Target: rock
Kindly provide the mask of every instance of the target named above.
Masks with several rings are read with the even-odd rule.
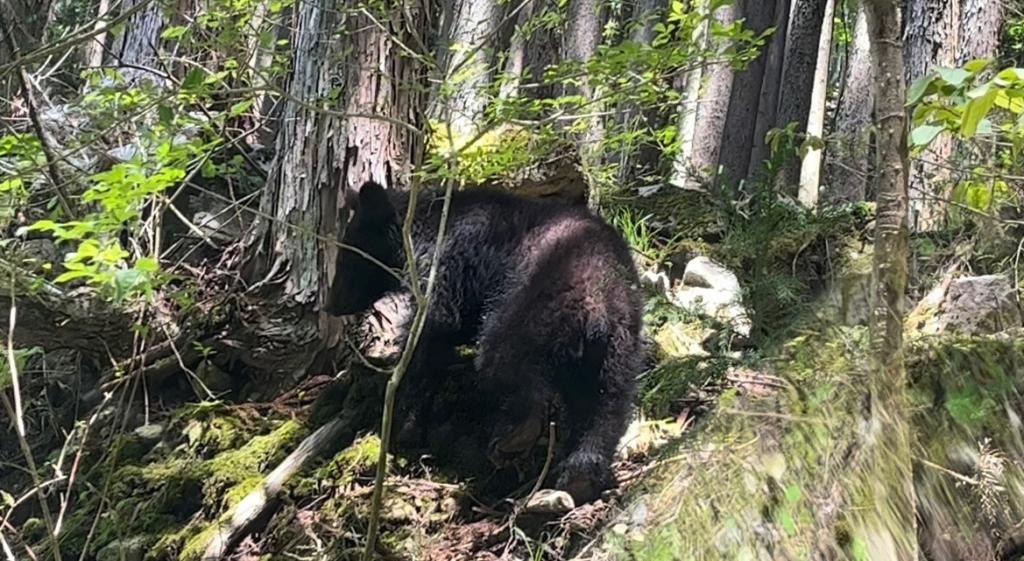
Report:
[[[1012,282],[1004,275],[991,275],[955,278],[949,274],[921,300],[907,319],[907,328],[921,335],[953,334],[966,335],[982,335],[991,334],[1022,326],[1021,314]]]
[[[139,427],[134,430],[134,434],[142,441],[148,443],[155,443],[161,439],[164,429],[162,425],[158,424],[147,424]]]
[[[96,557],[97,561],[143,561],[146,552],[149,546],[149,539],[145,536],[135,536],[127,538],[113,541],[104,546],[97,552]]]
[[[542,489],[533,495],[525,507],[524,511],[533,514],[563,514],[571,511],[575,509],[575,504],[573,499],[569,494],[564,491],[547,489]]]
[[[742,293],[737,276],[723,266],[701,255],[689,261],[684,272],[682,283],[670,296],[671,301],[681,308],[713,317],[728,325],[743,338],[750,337],[751,323],[747,311],[742,304]]]
[[[737,295],[740,295],[740,287],[737,277],[725,267],[704,256],[699,256],[690,260],[687,264],[684,272],[683,281],[683,286],[713,289]]]

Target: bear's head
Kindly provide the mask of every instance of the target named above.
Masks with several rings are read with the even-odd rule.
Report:
[[[358,191],[348,190],[344,207],[350,211],[350,219],[339,241],[343,244],[338,251],[334,281],[330,289],[325,309],[327,313],[338,316],[355,314],[368,310],[381,296],[400,287],[398,279],[380,265],[393,269],[400,268],[403,254],[400,235],[400,225],[396,211],[385,190],[380,184],[368,180]],[[374,258],[378,263],[367,259],[365,255]]]

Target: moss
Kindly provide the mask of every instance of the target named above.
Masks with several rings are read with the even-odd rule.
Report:
[[[620,552],[613,557],[643,560],[680,559],[738,559],[807,558],[819,539],[814,514],[820,501],[826,500],[843,467],[838,452],[854,442],[860,392],[857,385],[848,383],[858,367],[857,357],[864,353],[867,342],[863,329],[818,330],[771,350],[771,373],[799,385],[803,391],[780,387],[771,392],[746,392],[743,388],[722,392],[712,413],[677,444],[666,449],[660,467],[631,495],[635,514],[624,517],[627,522],[607,532],[606,549]],[[678,377],[693,370],[693,364],[684,366],[667,361],[654,370],[672,370]],[[728,366],[727,362],[714,365],[720,375]],[[764,371],[767,363],[747,365]]]
[[[229,489],[254,478],[259,478],[265,469],[285,457],[292,445],[306,435],[307,431],[303,425],[292,419],[283,423],[271,433],[253,438],[242,447],[220,453],[205,464],[209,474],[204,484],[205,504],[224,507],[222,498]]]

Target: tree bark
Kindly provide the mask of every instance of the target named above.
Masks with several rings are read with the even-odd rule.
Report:
[[[823,19],[827,0],[794,0],[790,17],[779,101],[776,123],[777,127],[782,128],[793,122],[797,123],[796,132],[801,133],[806,132],[808,116],[809,115]],[[800,170],[800,159],[792,158],[786,161],[778,178],[787,193],[796,196]]]
[[[876,124],[878,131],[877,211],[876,216],[874,270],[876,292],[874,304],[875,318],[871,341],[876,362],[869,375],[871,433],[866,439],[862,468],[864,509],[854,509],[854,531],[859,532],[870,559],[891,559],[895,561],[917,561],[916,501],[913,483],[911,444],[903,351],[903,325],[908,264],[908,239],[907,129],[906,125],[904,67],[898,0],[865,0],[877,68],[875,76]]]
[[[1003,0],[962,0],[961,8],[960,35],[961,40],[959,57],[958,63],[962,65],[973,59],[982,58],[992,58],[998,55],[999,39],[1007,3]]]
[[[455,0],[454,17],[449,45],[446,50],[447,81],[455,81],[455,90],[448,104],[450,124],[457,139],[474,133],[488,102],[485,89],[490,84],[493,74],[493,54],[497,50],[494,45],[502,10],[495,0]]]
[[[157,68],[159,59],[159,48],[161,40],[161,32],[166,24],[161,3],[153,0],[141,11],[133,15],[126,24],[118,46],[115,50],[115,55],[119,64],[150,68]],[[143,78],[156,81],[155,75],[136,68],[127,67],[122,69],[122,73],[132,78]],[[143,0],[127,0],[122,6],[122,12],[131,8]]]
[[[536,8],[542,0],[527,0],[517,16],[515,29],[511,37],[505,66],[503,71],[505,76],[499,92],[499,97],[503,99],[514,98],[520,96],[519,87],[525,70],[528,57],[527,50],[531,37],[526,35],[524,27],[533,19]]]
[[[832,28],[835,0],[826,0],[826,8],[824,13],[817,57],[811,101],[807,124],[807,135],[822,138],[824,134],[825,115],[832,42]],[[821,172],[822,150],[813,147],[804,156],[801,167],[798,198],[805,207],[812,208],[817,207]]]
[[[834,142],[830,143],[826,156],[826,178],[827,190],[823,195],[829,203],[856,202],[866,200],[869,173],[869,157],[871,130],[872,108],[874,103],[872,83],[874,79],[874,73],[869,32],[863,3],[858,3],[849,51],[845,76],[833,133]]]
[[[758,107],[767,59],[767,51],[762,51],[748,66],[737,74],[733,80],[718,161],[719,168],[726,181],[735,183],[745,178],[750,164]],[[771,26],[775,19],[776,2],[765,2],[761,0],[744,0],[740,5],[746,28],[757,34],[761,34]]]
[[[569,5],[566,33],[562,48],[563,60],[584,63],[593,57],[600,43],[604,16],[604,3],[600,0],[570,0]],[[600,210],[603,186],[599,183],[595,172],[600,164],[600,146],[604,138],[604,130],[601,118],[595,114],[600,112],[600,103],[591,103],[580,109],[583,113],[592,115],[584,118],[587,122],[586,130],[577,139],[578,153],[589,187],[588,206],[594,210]],[[578,93],[586,100],[592,101],[597,98],[598,87],[584,79],[581,83]],[[567,88],[566,93],[573,91]]]
[[[691,163],[698,171],[715,175],[718,161],[734,78],[734,71],[728,63],[713,64],[706,69],[707,83],[696,107]],[[737,19],[738,9],[731,3],[718,8],[713,16],[722,26],[731,24]]]
[[[287,87],[288,97],[305,103],[284,102],[271,175],[261,201],[261,213],[273,219],[260,219],[248,240],[250,260],[244,274],[256,284],[249,290],[276,304],[271,312],[255,310],[244,320],[246,360],[263,371],[302,375],[313,365],[332,358],[341,337],[341,321],[316,311],[322,307],[333,279],[342,194],[372,178],[386,185],[403,185],[420,155],[420,92],[426,90],[425,74],[413,58],[399,53],[400,45],[422,44],[422,37],[409,37],[428,28],[427,13],[417,4],[403,4],[390,14],[346,13],[336,0],[295,4],[292,71]],[[339,87],[346,105],[332,108],[351,117],[316,110]],[[348,64],[339,70],[333,63],[341,51],[351,53]]]
[[[702,77],[704,73],[704,66],[698,66],[678,77],[675,86],[683,94],[678,113],[678,133],[680,140],[680,149],[673,162],[673,169],[670,183],[680,187],[699,187],[699,174],[694,168],[694,146],[696,139],[698,110]],[[704,21],[694,32],[692,39],[695,45],[705,50],[708,43],[708,22]],[[698,0],[694,9],[704,12],[707,8],[707,0]]]
[[[767,53],[765,69],[757,111],[757,120],[755,126],[748,176],[755,177],[763,168],[765,163],[771,156],[766,140],[767,133],[776,126],[780,91],[782,87],[782,74],[788,34],[788,26],[790,14],[790,0],[776,0],[774,31]]]
[[[907,11],[905,56],[907,61],[906,74],[907,83],[912,83],[936,67],[954,67],[957,63],[960,50],[960,0],[909,0]],[[943,198],[948,189],[944,184],[948,181],[949,173],[944,167],[935,164],[944,162],[952,155],[954,144],[949,134],[942,133],[932,142],[919,160],[915,161],[910,172],[910,213],[911,227],[916,230],[930,230],[941,222],[943,211]]]
[[[109,0],[100,0],[97,12],[97,18],[93,28],[99,32],[86,43],[84,47],[84,57],[86,67],[95,68],[102,65],[106,49],[107,33],[105,29],[106,25],[105,19],[110,9]]]

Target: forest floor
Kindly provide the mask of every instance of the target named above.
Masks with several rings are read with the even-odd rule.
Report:
[[[864,387],[870,359],[861,309],[870,255],[840,260],[841,241],[821,242],[836,221],[770,220],[777,225],[799,224],[797,232],[760,231],[766,217],[734,227],[730,238],[702,233],[699,241],[676,244],[692,254],[709,253],[734,266],[752,257],[770,256],[775,267],[768,278],[743,277],[753,312],[774,321],[752,344],[732,346],[721,321],[678,308],[662,295],[650,297],[645,314],[647,336],[654,344],[652,366],[642,375],[639,407],[615,469],[620,484],[597,501],[568,511],[555,501],[547,513],[522,509],[525,499],[537,497],[530,470],[503,483],[510,492],[487,494],[488,470],[465,474],[436,456],[397,455],[388,473],[378,558],[441,561],[508,559],[801,559],[823,554],[862,561],[866,537],[858,533],[854,514],[865,499],[864,484],[885,474],[863,472],[857,454],[867,435]],[[202,559],[223,528],[265,490],[279,468],[339,407],[355,427],[376,426],[383,375],[363,372],[370,384],[351,384],[358,367],[344,376],[314,375],[265,402],[208,399],[194,383],[192,392],[141,393],[127,417],[81,416],[74,398],[77,365],[63,354],[27,354],[22,370],[46,374],[28,377],[26,408],[41,438],[31,444],[36,457],[50,465],[74,465],[53,479],[62,482],[57,520],[62,558],[113,560]],[[912,387],[917,481],[925,547],[934,559],[994,559],[1014,550],[1024,513],[1024,445],[1017,430],[1024,415],[1024,344],[1016,331],[969,337],[915,335],[911,328],[907,355]],[[349,445],[284,477],[231,548],[231,559],[358,559],[364,548],[380,440],[372,430],[353,430],[342,437]],[[10,506],[3,528],[18,528],[16,545],[38,557],[52,548],[45,517],[28,493],[3,497]],[[785,317],[779,313],[788,275],[807,275],[828,254],[830,282]],[[29,477],[14,469],[16,444],[9,438],[0,441],[11,454],[1,467],[6,490],[26,489]],[[76,418],[84,436],[74,440],[40,427]],[[747,240],[767,236],[775,243],[747,249]],[[546,443],[541,441],[534,459],[545,464]],[[627,234],[635,248],[650,241]],[[199,373],[205,381],[216,379],[217,372]]]

